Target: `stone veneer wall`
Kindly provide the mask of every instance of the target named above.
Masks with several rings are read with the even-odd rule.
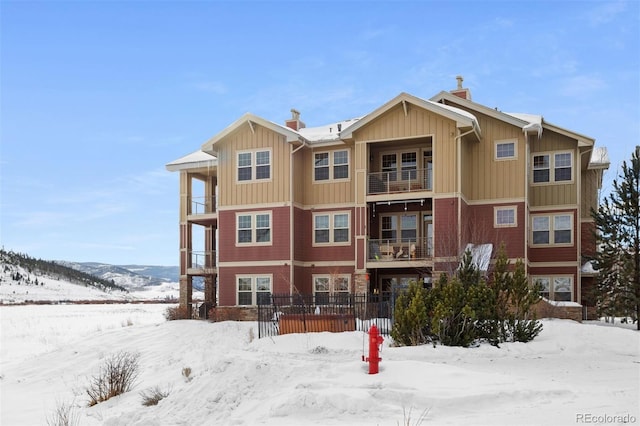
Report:
[[[213,307],[209,312],[209,320],[213,322],[228,321],[258,321],[258,316],[257,307],[222,306]]]
[[[557,306],[550,303],[545,300],[542,300],[532,308],[538,319],[547,318],[570,319],[581,323],[583,316],[583,308],[581,305],[573,306]]]

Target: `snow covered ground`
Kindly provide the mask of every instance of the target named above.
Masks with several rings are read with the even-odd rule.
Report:
[[[168,305],[103,305],[0,306],[1,331],[0,392],[0,425],[45,425],[59,405],[71,403],[79,425],[416,425],[422,412],[427,413],[422,425],[556,425],[640,423],[640,334],[634,330],[591,323],[581,324],[566,320],[545,320],[543,333],[534,342],[505,344],[500,349],[485,345],[472,349],[441,347],[390,347],[388,338],[383,347],[379,375],[367,375],[367,364],[361,361],[366,334],[360,332],[300,334],[258,339],[256,323],[187,321],[165,322],[163,315]],[[140,353],[140,373],[133,391],[88,408],[85,389],[105,358],[121,350]],[[142,406],[140,392],[157,387],[169,393],[157,406]],[[192,370],[188,379],[182,374],[185,367]]]
[[[115,291],[105,292],[95,288],[76,284],[44,276],[37,276],[39,284],[17,284],[5,276],[0,283],[0,304],[16,304],[28,302],[59,301],[97,301],[118,300],[125,301],[154,300],[163,301],[168,299],[177,301],[179,294],[179,283],[166,283],[138,288],[129,292]],[[201,300],[205,297],[203,292],[194,290],[192,298]],[[18,269],[23,275],[27,275],[23,268]]]

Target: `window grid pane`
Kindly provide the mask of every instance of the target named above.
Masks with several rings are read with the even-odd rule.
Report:
[[[314,162],[315,171],[314,173],[316,181],[321,180],[329,180],[329,153],[316,153],[315,156],[315,164]]]
[[[515,156],[515,144],[512,142],[508,143],[498,143],[496,147],[496,157],[499,158],[510,158]]]
[[[315,218],[315,224],[314,235],[316,243],[329,243],[329,215],[316,215]]]
[[[515,211],[512,209],[500,209],[496,211],[496,223],[499,225],[511,225],[515,224]]]

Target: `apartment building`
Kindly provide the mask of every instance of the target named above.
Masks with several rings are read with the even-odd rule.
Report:
[[[543,284],[543,296],[552,303],[590,306],[588,290],[593,284],[593,275],[585,256],[596,251],[590,209],[596,207],[603,172],[609,165],[605,148],[595,147],[595,139],[546,121],[541,115],[507,113],[474,102],[459,76],[457,88],[425,99],[404,92],[364,116],[317,127],[306,127],[297,110],[282,124],[247,113],[204,143],[197,151],[166,165],[168,170],[180,173],[180,305],[191,306],[193,281],[203,280],[206,306],[249,308],[268,301],[271,293],[330,295],[351,293],[384,294],[416,280],[428,287],[442,272],[453,273],[464,250],[471,249],[480,268],[488,270],[490,257],[503,245],[510,260],[523,259],[530,278]]]

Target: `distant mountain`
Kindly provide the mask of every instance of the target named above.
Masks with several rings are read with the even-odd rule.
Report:
[[[114,265],[95,262],[78,262],[58,261],[56,262],[79,271],[111,281],[130,290],[140,289],[145,287],[161,285],[167,283],[175,283],[179,282],[179,266],[173,266],[126,265]]]
[[[33,258],[25,254],[7,251],[3,247],[0,251],[0,282],[6,282],[10,284],[23,285],[41,285],[44,278],[52,279],[58,281],[62,280],[66,282],[105,292],[118,291],[128,291],[125,287],[117,284],[114,280],[96,276],[80,270],[78,270],[56,262]]]

